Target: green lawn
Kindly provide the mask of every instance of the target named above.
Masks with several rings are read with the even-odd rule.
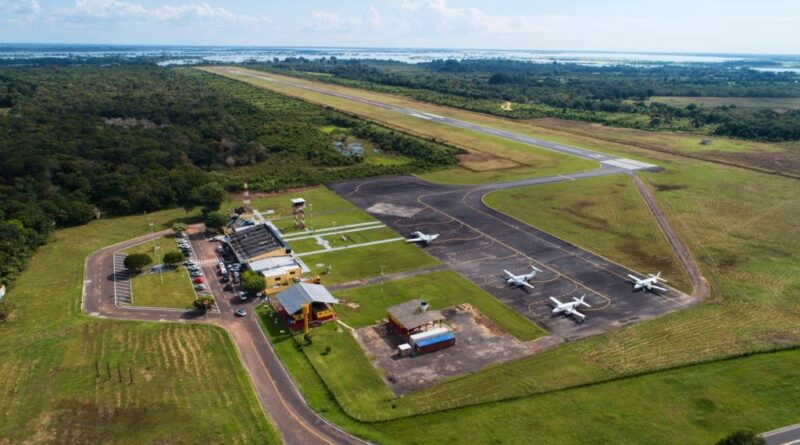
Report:
[[[279,326],[265,311],[259,310],[276,351],[295,379],[311,407],[337,425],[354,434],[381,444],[415,444],[453,441],[454,430],[474,444],[529,444],[533,433],[537,443],[550,444],[636,443],[657,445],[666,444],[711,443],[737,429],[748,428],[761,432],[796,422],[796,407],[800,402],[800,350],[761,355],[689,367],[585,387],[378,423],[359,423],[343,411],[302,350],[296,349],[290,336],[278,334]],[[552,364],[555,369],[570,369],[567,362],[557,361]],[[575,419],[580,419],[580,428],[575,429]],[[323,339],[315,339],[314,343],[324,343]]]
[[[80,304],[85,257],[94,250],[149,232],[148,221],[155,222],[157,231],[184,217],[182,209],[147,215],[94,221],[84,226],[57,231],[50,242],[38,251],[7,297],[16,307],[10,320],[0,324],[0,377],[4,390],[0,390],[0,443],[46,443],[75,444],[100,443],[127,444],[158,443],[199,443],[278,444],[281,440],[264,415],[228,336],[220,329],[201,325],[121,322],[82,315]],[[95,362],[100,367],[100,377],[96,377]],[[106,363],[110,367],[111,378],[107,378]],[[128,380],[131,370],[135,381]],[[118,367],[123,379],[119,383]]]
[[[312,273],[321,274],[324,284],[334,284],[352,281],[380,275],[382,264],[384,273],[388,274],[418,268],[433,266],[439,264],[438,260],[416,246],[401,241],[316,254],[302,257],[303,261],[312,269]],[[331,273],[323,274],[327,269],[327,264],[332,266]],[[318,264],[324,264],[321,268]]]
[[[147,273],[136,276],[131,279],[131,285],[133,293],[133,305],[138,306],[174,308],[191,308],[196,298],[192,283],[187,271],[183,266],[160,273]]]
[[[644,274],[661,271],[674,287],[687,292],[692,290],[687,274],[669,245],[651,213],[630,178],[624,175],[613,176],[504,190],[492,193],[484,197],[485,204],[517,219]]]
[[[735,105],[737,108],[754,109],[777,109],[781,110],[790,109],[800,109],[800,98],[757,97],[703,97],[681,96],[655,96],[650,98],[650,101],[662,103],[678,107],[684,107],[693,104],[703,107],[718,107]]]
[[[161,256],[168,251],[179,250],[173,237],[169,237],[163,236],[147,242],[135,245],[123,250],[127,255],[136,254],[148,254],[153,261],[153,264],[157,264],[161,262],[161,258],[155,258],[156,247],[158,247]]]
[[[339,291],[335,293],[336,297],[359,304],[357,309],[342,305],[337,306],[337,315],[350,326],[358,328],[374,324],[379,320],[386,318],[386,308],[414,298],[427,300],[433,309],[441,309],[465,303],[470,304],[508,333],[522,341],[532,340],[544,334],[537,326],[455,272],[450,270],[430,273],[368,286]]]

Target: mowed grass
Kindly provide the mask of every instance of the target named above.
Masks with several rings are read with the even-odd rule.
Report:
[[[196,298],[191,279],[185,267],[178,267],[160,272],[147,273],[134,276],[131,280],[133,299],[133,305],[137,306],[191,309]]]
[[[140,216],[94,221],[84,226],[57,231],[50,242],[38,251],[7,297],[17,306],[10,320],[0,324],[0,381],[0,442],[77,444],[98,443],[131,444],[154,443],[280,443],[279,437],[262,412],[243,369],[228,337],[223,331],[209,326],[128,322],[94,318],[81,314],[81,290],[84,278],[84,259],[91,251],[149,232],[148,222],[155,222],[157,230],[184,218],[182,209]],[[96,375],[95,362],[101,371]]]
[[[384,109],[296,87],[232,73],[225,67],[207,67],[203,70],[235,79],[257,86],[302,99],[312,103],[332,107],[420,137],[442,141],[480,155],[475,159],[471,159],[463,164],[470,169],[460,169],[438,176],[434,173],[428,179],[442,182],[453,181],[457,183],[477,183],[500,180],[511,180],[523,177],[540,176],[593,169],[598,167],[597,163],[501,138],[430,121]],[[409,106],[446,116],[450,108],[432,106],[400,97],[283,76],[269,73],[269,77],[290,81],[298,85],[321,86],[326,89],[402,106]],[[494,174],[477,173],[485,167],[495,170]],[[259,75],[267,75],[262,72],[250,70]]]
[[[442,309],[466,303],[470,304],[505,331],[522,341],[530,341],[544,334],[535,324],[453,271],[449,270],[429,273],[387,282],[335,292],[336,297],[360,305],[357,309],[344,305],[337,306],[337,315],[350,326],[358,328],[374,324],[386,317],[386,308],[416,298],[427,300],[433,309]]]
[[[496,191],[485,196],[484,200],[487,205],[531,225],[625,266],[642,274],[661,272],[671,285],[687,293],[691,292],[691,286],[687,274],[669,245],[647,206],[631,180],[625,175],[612,176]]]
[[[738,108],[753,109],[775,109],[779,110],[796,109],[800,109],[800,98],[760,97],[703,97],[681,96],[655,96],[650,98],[650,101],[656,102],[678,107],[685,107],[692,104],[702,107],[711,107],[734,106]]]
[[[468,438],[471,444],[529,444],[534,436],[537,443],[550,444],[639,443],[654,444],[712,443],[739,428],[765,431],[796,422],[796,408],[800,403],[800,351],[796,350],[748,357],[689,367],[580,388],[377,423],[364,423],[355,420],[344,412],[305,354],[286,333],[280,334],[280,324],[265,311],[259,310],[267,333],[278,355],[294,377],[310,406],[329,420],[350,432],[377,443],[388,444],[415,444],[453,441],[455,429],[459,438]],[[580,428],[576,429],[574,419],[580,419]],[[555,362],[556,367],[569,363]]]
[[[387,243],[328,252],[303,256],[302,259],[314,274],[320,274],[324,283],[329,284],[335,284],[364,279],[380,275],[382,265],[384,274],[394,273],[412,269],[434,266],[440,262],[418,247],[404,242],[399,241]],[[330,264],[331,273],[326,273]]]

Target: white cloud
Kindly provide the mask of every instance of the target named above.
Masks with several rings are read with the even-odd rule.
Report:
[[[378,10],[373,6],[368,6],[362,13],[360,17],[352,17],[342,16],[336,12],[320,11],[312,11],[310,20],[303,26],[303,30],[308,31],[331,32],[351,32],[378,31],[384,28],[384,22]]]
[[[216,7],[206,3],[190,3],[175,5],[162,5],[154,7],[146,7],[140,4],[116,0],[76,0],[74,7],[56,11],[56,14],[69,21],[77,22],[88,21],[118,21],[138,23],[150,23],[193,20],[214,23],[267,23],[271,21],[268,17],[236,14],[222,7]]]

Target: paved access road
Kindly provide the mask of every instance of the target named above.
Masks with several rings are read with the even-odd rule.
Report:
[[[216,299],[221,313],[204,315],[194,311],[116,306],[114,295],[114,272],[113,253],[118,250],[171,233],[167,230],[131,240],[99,250],[88,257],[85,266],[85,279],[82,305],[85,312],[94,316],[116,319],[163,322],[178,322],[209,323],[225,329],[229,334],[247,371],[261,405],[281,434],[284,443],[292,445],[305,445],[362,444],[367,443],[349,435],[325,421],[310,409],[259,326],[254,311],[257,301],[241,302],[231,293],[224,291],[217,278],[215,264],[202,265],[207,283]],[[214,249],[217,244],[206,241],[199,226],[192,226],[189,231],[192,244],[198,260],[217,258]],[[233,310],[241,306],[249,311],[246,317],[238,318],[233,315]]]
[[[766,441],[768,445],[795,445],[800,444],[800,424],[794,424],[796,425],[789,426],[768,432],[761,434],[761,435]]]

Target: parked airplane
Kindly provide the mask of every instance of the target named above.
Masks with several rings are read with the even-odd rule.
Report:
[[[579,298],[573,296],[573,301],[563,303],[554,297],[550,297],[550,299],[554,305],[553,314],[557,314],[564,313],[573,316],[577,321],[581,322],[587,317],[575,309],[582,305],[588,307],[592,307],[584,301],[586,295],[584,294]]]
[[[507,270],[503,270],[505,274],[509,276],[506,280],[506,284],[517,286],[525,286],[533,289],[534,287],[527,282],[534,277],[537,272],[543,272],[534,266],[531,266],[532,270],[530,273],[522,275],[514,275]]]
[[[414,238],[407,239],[407,242],[421,242],[427,245],[440,236],[439,234],[435,234],[429,235],[424,233],[420,231],[415,231],[411,233]]]
[[[631,274],[627,275],[634,281],[634,290],[645,289],[649,291],[655,289],[663,291],[667,291],[667,289],[662,287],[658,286],[659,281],[667,283],[667,280],[661,278],[661,273],[660,271],[655,275],[649,274],[649,278],[641,279]]]

